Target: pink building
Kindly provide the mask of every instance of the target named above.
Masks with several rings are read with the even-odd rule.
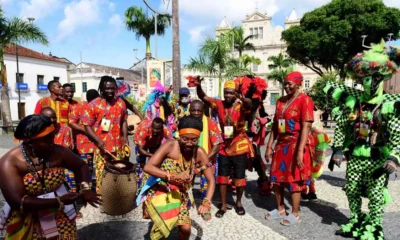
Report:
[[[385,82],[384,89],[387,93],[393,94],[396,93],[400,93],[400,71],[399,71],[394,75],[393,75],[392,79]]]

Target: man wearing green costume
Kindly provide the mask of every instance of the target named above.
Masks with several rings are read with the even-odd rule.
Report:
[[[333,170],[334,165],[340,166],[344,154],[349,157],[347,168],[347,182],[344,188],[349,201],[350,213],[349,223],[342,225],[341,229],[337,231],[336,235],[358,239],[385,239],[382,227],[383,221],[384,206],[391,201],[387,188],[389,174],[396,172],[400,162],[400,94],[383,94],[384,81],[389,80],[396,71],[400,62],[400,48],[391,47],[386,48],[383,40],[381,44],[373,45],[371,49],[355,56],[346,66],[349,75],[359,84],[363,85],[363,90],[359,90],[336,83],[328,83],[324,90],[328,95],[332,95],[338,106],[335,110],[337,125],[335,130],[333,155],[328,167]],[[369,198],[369,214],[361,213],[362,197]]]

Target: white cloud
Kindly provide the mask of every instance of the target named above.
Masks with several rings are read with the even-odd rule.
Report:
[[[109,22],[109,24],[113,33],[113,35],[117,35],[120,31],[123,24],[123,22],[120,15],[118,14],[114,14],[110,17]]]
[[[398,0],[385,0],[382,2],[386,3],[384,4],[390,7],[395,7],[400,8],[400,1]]]
[[[189,30],[190,40],[191,43],[196,44],[202,41],[204,37],[204,31],[208,28],[205,26],[199,26],[194,28],[193,28]]]
[[[73,34],[75,30],[81,27],[87,26],[100,21],[101,4],[105,2],[101,0],[81,0],[79,1],[74,1],[66,5],[64,12],[65,18],[59,23],[58,27],[58,31],[57,42]]]
[[[114,12],[116,7],[116,3],[114,2],[109,2],[108,7],[111,12]]]
[[[29,0],[31,1],[26,1],[20,2],[21,9],[20,16],[24,18],[32,17],[36,20],[43,18],[44,18],[49,15],[58,10],[61,5],[61,0]],[[12,0],[5,0],[6,2]]]
[[[14,0],[0,0],[0,4],[7,4],[12,2]]]

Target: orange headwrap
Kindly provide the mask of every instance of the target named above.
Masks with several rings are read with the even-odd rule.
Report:
[[[302,85],[303,77],[301,73],[299,72],[292,72],[288,74],[285,79],[286,81],[290,81],[295,83],[299,85]]]
[[[237,87],[236,83],[232,80],[227,80],[224,84],[224,89],[232,89],[236,90],[237,88]]]
[[[191,128],[185,128],[180,130],[179,131],[179,135],[181,136],[187,134],[193,134],[199,136],[200,136],[201,132],[199,130]]]
[[[32,140],[41,138],[46,136],[51,133],[55,131],[55,129],[54,125],[51,125],[49,126],[40,132],[36,135],[32,137],[23,139],[15,139],[14,141],[18,142],[19,141],[24,141],[24,142]]]

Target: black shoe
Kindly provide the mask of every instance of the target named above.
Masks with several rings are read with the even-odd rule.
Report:
[[[306,202],[308,202],[310,200],[308,194],[302,193],[301,194],[301,201]]]
[[[309,200],[312,201],[318,201],[318,199],[315,193],[313,192],[309,192],[307,195]]]

